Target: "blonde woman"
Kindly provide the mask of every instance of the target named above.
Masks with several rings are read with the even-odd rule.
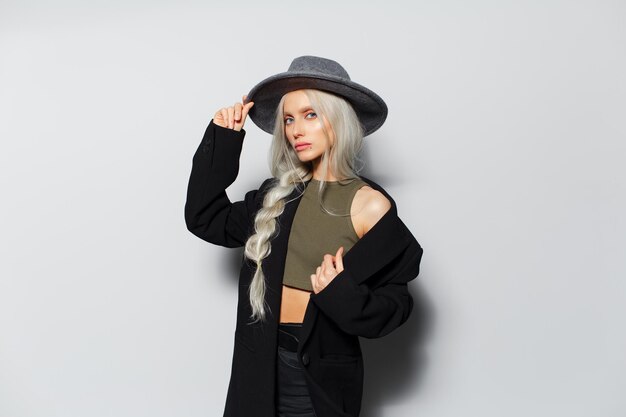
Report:
[[[414,305],[406,284],[418,275],[422,248],[398,216],[395,202],[378,184],[358,174],[358,156],[364,138],[378,129],[387,117],[387,106],[377,94],[352,80],[340,63],[322,57],[302,56],[293,60],[288,70],[262,80],[239,102],[215,113],[194,156],[185,209],[186,226],[195,235],[208,242],[225,247],[245,247],[239,279],[239,293],[232,370],[224,416],[284,417],[299,416],[335,417],[358,416],[361,406],[364,369],[358,337],[381,337],[405,323]],[[258,189],[247,192],[243,200],[231,202],[225,190],[237,178],[247,116],[273,138],[270,151],[271,178],[265,179]]]

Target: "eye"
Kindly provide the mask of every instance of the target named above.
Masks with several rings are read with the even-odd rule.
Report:
[[[291,117],[287,117],[288,118],[285,118],[284,122],[286,123],[284,124],[289,124],[289,121],[293,119]]]
[[[314,115],[316,117],[317,116],[315,112],[311,112],[306,115],[307,117],[311,115]]]

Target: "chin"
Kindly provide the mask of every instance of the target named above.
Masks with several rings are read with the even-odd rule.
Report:
[[[298,157],[301,162],[311,162],[322,159],[320,155],[315,156],[317,155],[310,156],[312,155],[302,155],[298,154]]]

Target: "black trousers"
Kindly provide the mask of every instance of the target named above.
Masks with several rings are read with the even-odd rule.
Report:
[[[277,417],[315,417],[316,415],[313,409],[303,370],[299,363],[296,351],[301,324],[291,323],[285,324],[281,323],[279,326],[279,339],[277,357]]]

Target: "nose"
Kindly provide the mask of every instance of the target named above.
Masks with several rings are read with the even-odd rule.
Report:
[[[292,123],[292,133],[295,139],[299,137],[303,134],[301,129],[301,125],[297,118],[294,118],[293,122]]]

